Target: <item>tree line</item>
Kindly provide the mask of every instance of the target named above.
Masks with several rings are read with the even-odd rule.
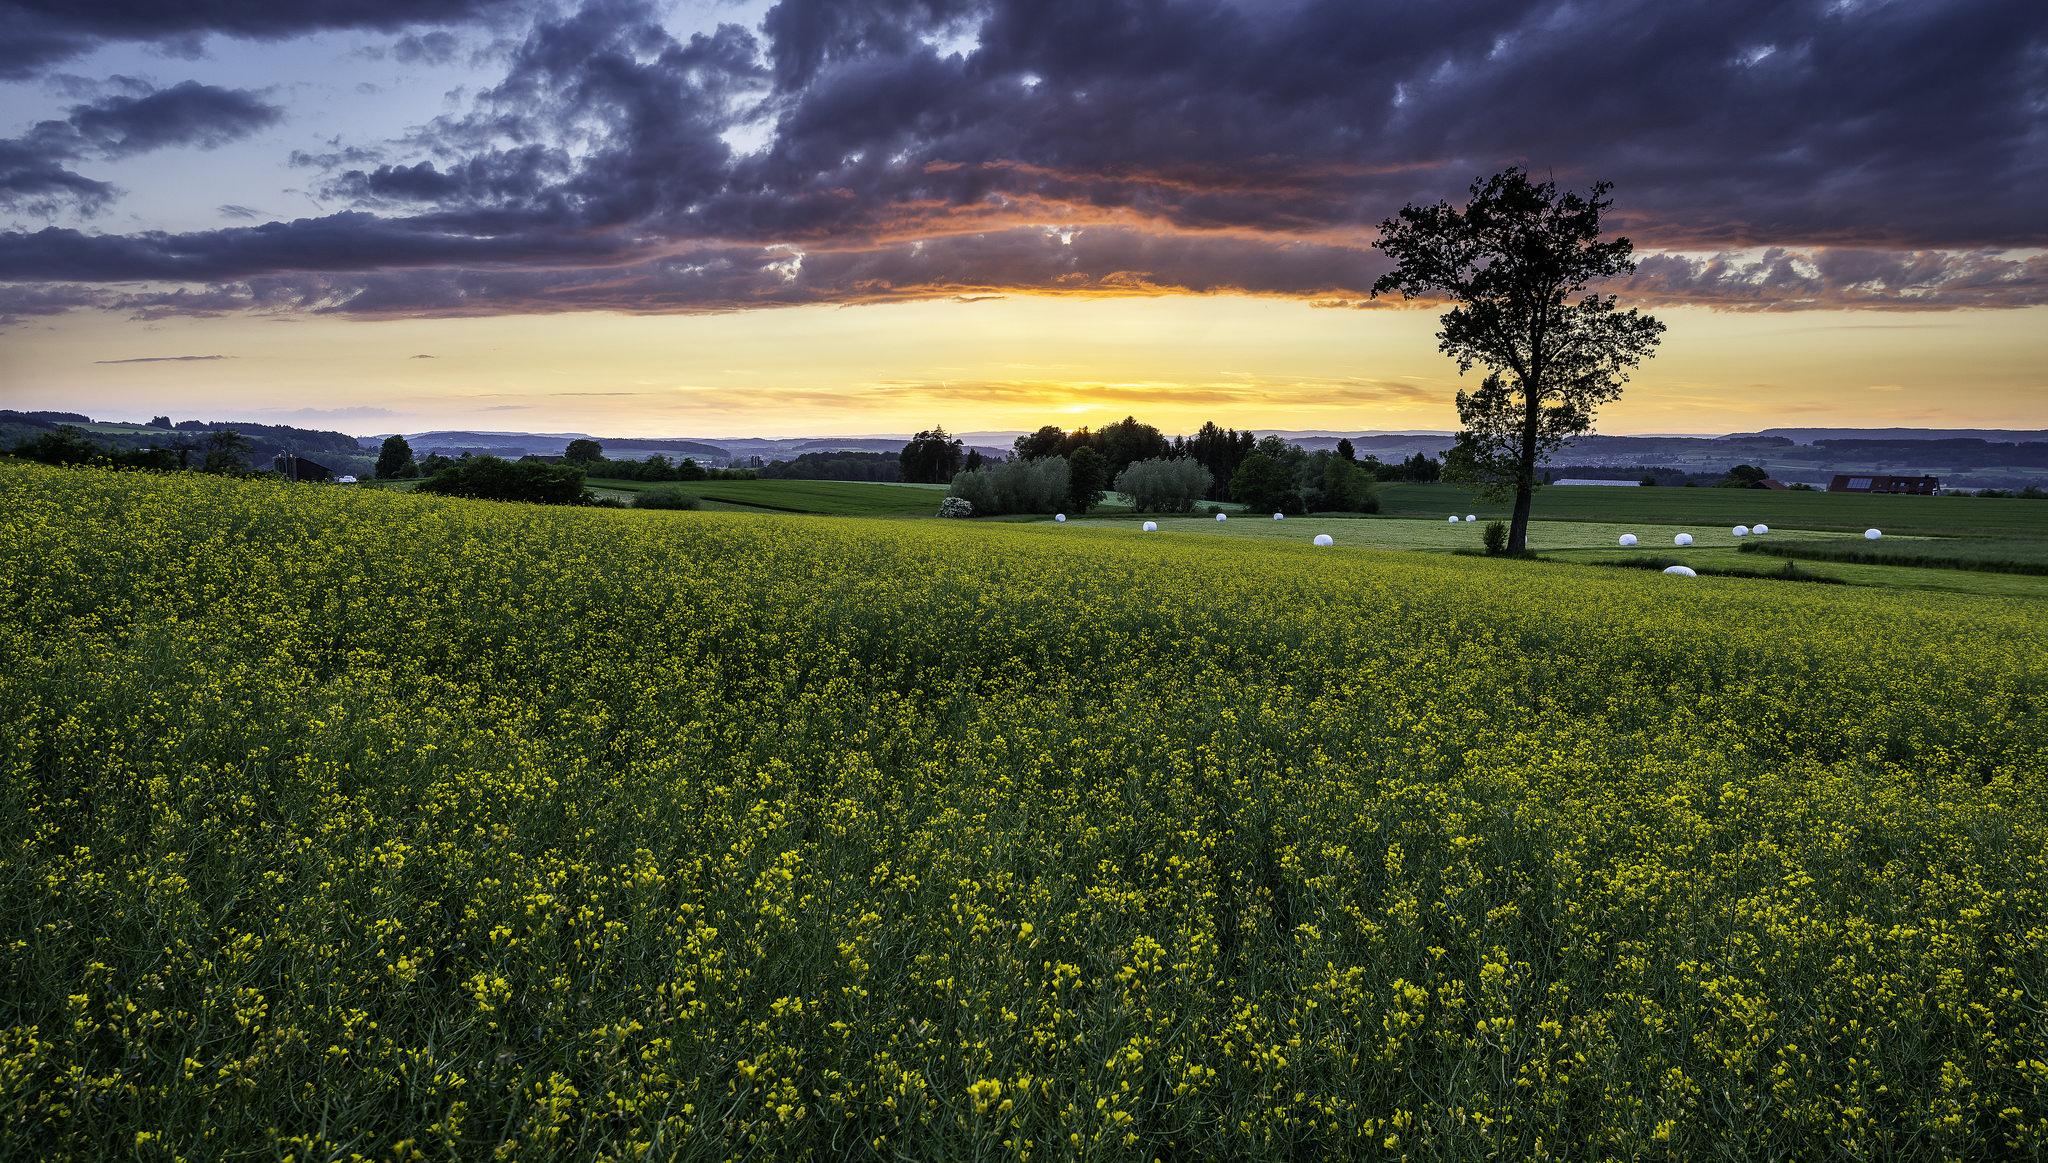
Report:
[[[1347,437],[1333,450],[1309,451],[1278,437],[1206,423],[1193,434],[1168,437],[1158,428],[1129,416],[1098,429],[1045,426],[1016,438],[1009,459],[989,465],[942,426],[919,432],[907,443],[898,458],[902,479],[916,483],[951,483],[951,495],[968,501],[977,515],[1062,511],[1083,514],[1093,509],[1111,490],[1129,497],[1140,511],[1164,513],[1189,512],[1200,502],[1237,502],[1255,510],[1296,514],[1310,512],[1377,512],[1374,484],[1383,480],[1437,480],[1442,466],[1421,453],[1393,465],[1358,455]]]

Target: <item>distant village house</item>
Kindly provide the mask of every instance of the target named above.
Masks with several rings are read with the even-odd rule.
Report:
[[[1939,491],[1940,479],[1931,475],[1909,476],[1838,474],[1833,477],[1826,491],[1832,492],[1933,495]]]

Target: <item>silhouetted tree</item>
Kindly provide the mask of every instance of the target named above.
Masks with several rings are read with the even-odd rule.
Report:
[[[173,426],[169,416],[155,416],[149,422],[149,426],[164,429],[171,429]]]
[[[585,473],[574,465],[537,460],[512,462],[493,456],[467,456],[447,466],[417,486],[420,492],[472,498],[550,504],[586,504],[590,498],[584,487]]]
[[[1596,182],[1588,195],[1558,191],[1554,182],[1534,183],[1517,167],[1472,184],[1466,207],[1409,205],[1381,224],[1377,246],[1396,264],[1374,284],[1373,293],[1449,298],[1455,305],[1440,317],[1439,348],[1467,372],[1477,363],[1490,370],[1477,391],[1458,393],[1457,404],[1475,473],[1490,489],[1512,493],[1514,504],[1507,553],[1524,553],[1537,465],[1568,438],[1590,430],[1595,408],[1618,397],[1629,370],[1653,353],[1665,326],[1639,310],[1617,311],[1615,296],[1581,292],[1592,282],[1633,271],[1632,244],[1624,237],[1601,241],[1601,214],[1612,206],[1608,182]]]
[[[1168,457],[1170,450],[1169,442],[1158,428],[1137,421],[1128,415],[1124,420],[1104,426],[1096,435],[1096,443],[1108,464],[1112,479],[1130,465],[1138,461]]]
[[[416,471],[413,453],[404,436],[395,434],[384,438],[374,470],[375,477],[379,479],[394,479],[413,475]]]
[[[1057,426],[1046,425],[1033,432],[1017,437],[1013,443],[1013,450],[1018,459],[1029,460],[1068,455],[1072,450],[1065,445],[1066,433]]]
[[[1252,452],[1256,442],[1253,432],[1221,428],[1213,422],[1205,422],[1200,430],[1180,444],[1183,454],[1195,460],[1209,470],[1215,483],[1210,490],[1209,500],[1228,500],[1228,486],[1238,467]]]
[[[1241,463],[1230,484],[1230,497],[1257,512],[1300,513],[1306,511],[1306,501],[1301,492],[1300,470],[1307,457],[1303,451],[1277,436],[1269,436],[1258,441],[1254,451]]]
[[[12,455],[45,464],[58,466],[94,463],[106,459],[106,451],[82,430],[69,425],[61,425],[17,444],[12,450]]]
[[[1427,483],[1436,481],[1442,476],[1442,466],[1440,462],[1421,452],[1417,452],[1401,462],[1396,474],[1398,480]]]
[[[1110,480],[1106,459],[1093,446],[1078,447],[1068,458],[1070,471],[1067,509],[1077,514],[1085,514],[1102,501]]]
[[[217,429],[208,434],[205,441],[205,453],[200,471],[218,474],[233,474],[246,471],[245,457],[251,446],[250,439],[233,429]]]
[[[1355,462],[1357,458],[1354,446],[1349,438],[1340,438],[1335,450],[1337,456],[1348,462]]]
[[[565,448],[563,458],[566,462],[587,467],[596,463],[603,459],[603,448],[599,441],[587,438],[579,438],[570,441]]]
[[[1738,464],[1729,469],[1718,487],[1729,488],[1760,489],[1765,487],[1763,482],[1770,478],[1766,469],[1746,464]]]
[[[905,446],[900,455],[903,481],[913,483],[947,483],[960,471],[964,458],[963,443],[940,427],[918,432]]]

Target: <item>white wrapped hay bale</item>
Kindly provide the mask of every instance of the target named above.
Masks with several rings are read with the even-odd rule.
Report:
[[[1750,527],[1742,525],[1737,525],[1732,528],[1731,532],[1734,537],[1739,538],[1747,537],[1750,533]]]
[[[1451,515],[1448,519],[1448,523],[1455,524],[1459,522],[1459,518],[1455,515]]]
[[[1769,530],[1768,524],[1758,523],[1751,527],[1752,533],[1758,535],[1768,534]]]
[[[1469,523],[1477,521],[1476,515],[1472,514],[1469,514],[1464,517],[1464,521]]]
[[[1661,571],[1666,575],[1690,578],[1697,577],[1696,571],[1689,567],[1681,565],[1673,565]]]
[[[1219,522],[1227,521],[1228,515],[1224,513],[1220,512],[1215,515],[1215,520]]]
[[[1158,527],[1156,522],[1150,521],[1145,521],[1142,526],[1142,532],[1156,532]]]
[[[1880,530],[1876,528],[1870,528],[1865,531],[1864,536],[1867,540],[1876,540],[1880,539],[1882,535]]]
[[[1280,512],[1275,512],[1273,515],[1273,520],[1285,520],[1285,514]]]
[[[1619,544],[1623,547],[1634,547],[1638,545],[1638,536],[1632,533],[1627,533],[1619,537]]]
[[[1065,523],[1067,519],[1064,513],[1055,514],[1054,520],[1058,523]]]
[[[1328,547],[1334,545],[1334,540],[1329,534],[1318,534],[1313,539],[1313,545],[1320,547]]]
[[[1689,546],[1693,543],[1693,538],[1691,534],[1687,533],[1678,533],[1673,540],[1673,544],[1680,547]]]

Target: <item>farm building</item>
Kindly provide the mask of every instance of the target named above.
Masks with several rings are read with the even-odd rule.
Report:
[[[1837,474],[1830,481],[1827,491],[1836,492],[1932,495],[1938,492],[1940,485],[1939,478],[1932,476],[1908,476]]]
[[[325,466],[290,453],[281,453],[275,458],[273,471],[291,481],[326,481],[332,478],[333,472]]]

